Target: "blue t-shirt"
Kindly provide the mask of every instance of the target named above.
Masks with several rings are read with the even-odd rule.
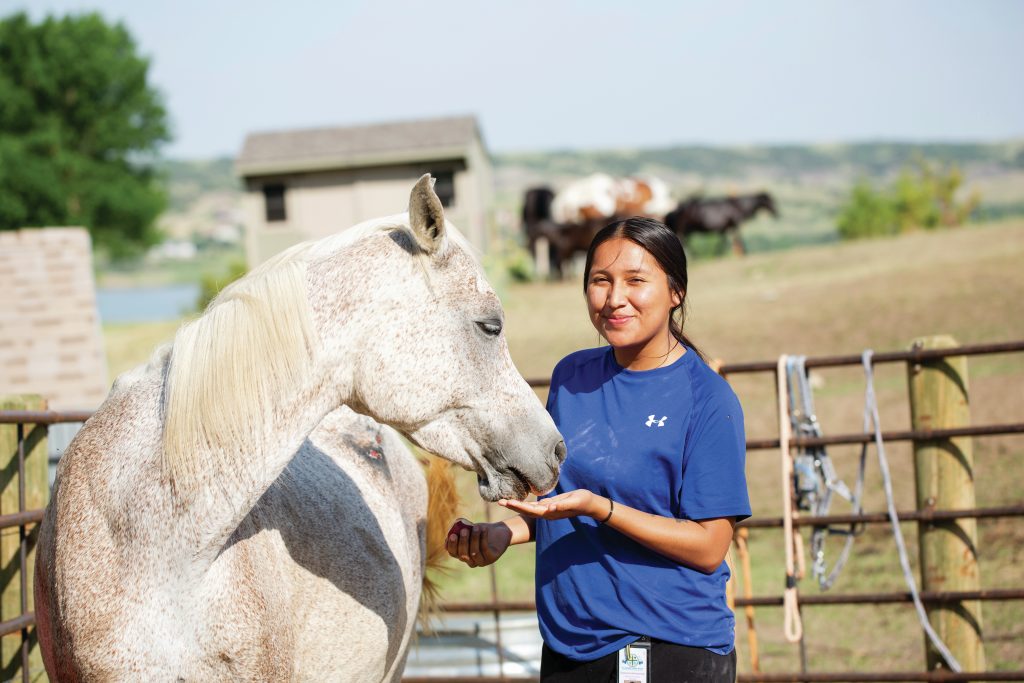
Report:
[[[691,348],[670,366],[644,371],[630,371],[617,364],[610,346],[576,352],[562,360],[554,369],[547,408],[565,440],[568,453],[554,495],[582,487],[639,510],[666,517],[693,520],[723,517],[746,518],[751,514],[744,471],[745,439],[740,403],[726,381],[707,366]],[[725,585],[730,573],[725,562],[710,574],[681,565],[584,515],[564,520],[536,520],[536,600],[542,637],[550,648],[574,660],[589,661],[614,652],[643,635],[727,655],[734,647],[734,617],[726,602]]]

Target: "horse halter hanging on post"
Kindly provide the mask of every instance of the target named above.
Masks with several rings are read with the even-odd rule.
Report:
[[[798,509],[810,512],[815,517],[828,515],[833,494],[840,496],[851,504],[853,514],[859,514],[863,511],[862,498],[865,462],[862,456],[857,480],[853,492],[838,476],[824,445],[798,446],[793,459],[793,485]],[[848,560],[855,536],[863,532],[865,526],[852,523],[847,527],[827,525],[813,527],[811,539],[812,572],[823,592],[831,588]],[[789,400],[788,404],[791,427],[794,434],[804,438],[820,438],[823,434],[816,414],[810,378],[805,366],[806,356],[786,356],[786,372]],[[825,551],[826,538],[831,535],[845,536],[845,543],[830,572],[826,566]]]

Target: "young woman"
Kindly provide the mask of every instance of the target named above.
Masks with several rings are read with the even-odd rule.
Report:
[[[447,538],[446,551],[472,567],[484,566],[496,561],[510,545],[536,540],[536,603],[544,644],[541,678],[542,682],[617,681],[616,670],[632,667],[646,669],[642,681],[731,681],[735,679],[734,619],[724,597],[729,571],[724,561],[736,522],[750,515],[744,470],[745,442],[741,406],[727,383],[707,366],[682,329],[687,282],[686,257],[675,234],[656,220],[635,217],[606,226],[595,237],[587,255],[584,284],[590,320],[609,346],[575,352],[561,361],[554,370],[547,406],[569,450],[556,491],[533,502],[500,501],[518,515],[498,523],[476,523]]]

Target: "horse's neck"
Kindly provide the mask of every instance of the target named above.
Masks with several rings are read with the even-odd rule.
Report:
[[[760,197],[756,195],[743,195],[735,199],[737,205],[744,219],[751,217],[757,213],[760,209],[766,208],[766,205]]]
[[[252,454],[227,460],[206,453],[202,460],[207,466],[198,488],[189,492],[188,497],[179,499],[184,502],[179,521],[194,542],[197,560],[211,562],[259,499],[281,474],[306,439],[319,423],[337,404],[336,398],[323,392],[324,383],[312,382],[296,395],[286,399],[274,409],[275,421],[271,427],[255,437]]]

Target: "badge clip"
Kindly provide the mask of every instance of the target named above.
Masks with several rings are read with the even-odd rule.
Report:
[[[638,640],[627,645],[617,652],[617,683],[650,683],[650,664],[651,642],[644,640]]]

